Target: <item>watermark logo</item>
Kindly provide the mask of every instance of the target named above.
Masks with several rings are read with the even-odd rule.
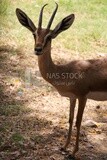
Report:
[[[75,83],[79,80],[83,79],[84,77],[84,72],[74,72],[68,73],[64,72],[60,73],[56,72],[57,73],[46,73],[46,75],[45,75],[48,82],[48,79],[50,83],[51,81],[53,85],[56,86],[63,86],[67,85],[65,86],[75,85]],[[30,88],[32,86],[30,85],[40,86],[42,85],[41,81],[42,77],[39,71],[36,70],[35,72],[33,69],[33,72],[31,68],[26,68],[25,73],[25,82],[26,88]]]
[[[74,80],[83,79],[84,77],[84,72],[78,72],[74,73],[47,73],[46,77],[47,75],[47,79],[53,79],[53,78],[57,80],[58,79],[66,80],[67,79]]]
[[[72,73],[73,72],[69,73],[62,72],[64,73],[60,73],[56,72],[58,73],[47,73],[46,77],[48,80],[52,80],[53,83],[51,83],[55,86],[71,86],[75,85],[77,81],[83,79],[84,77],[84,72],[78,72]]]

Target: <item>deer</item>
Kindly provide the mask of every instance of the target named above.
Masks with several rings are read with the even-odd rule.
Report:
[[[59,64],[59,65],[54,63],[51,56],[51,52],[52,40],[56,38],[60,33],[68,29],[73,23],[75,18],[75,14],[71,14],[67,16],[58,23],[54,29],[50,29],[58,9],[58,5],[56,2],[56,6],[53,12],[48,24],[46,28],[42,28],[43,11],[47,4],[43,5],[43,6],[40,11],[38,26],[37,28],[32,21],[27,15],[27,14],[20,9],[16,7],[16,14],[19,21],[22,25],[32,32],[34,39],[34,51],[35,55],[37,55],[39,69],[42,76],[42,77],[54,87],[55,87],[61,96],[68,97],[70,101],[69,122],[69,127],[67,139],[65,144],[62,150],[65,152],[71,140],[72,131],[74,118],[74,113],[77,100],[78,100],[78,110],[76,118],[76,140],[74,148],[72,152],[72,154],[75,158],[75,155],[79,149],[79,141],[80,129],[84,111],[86,104],[87,100],[90,99],[98,101],[107,101],[107,57],[102,57],[95,59],[77,60],[73,60],[69,62],[66,64]]]

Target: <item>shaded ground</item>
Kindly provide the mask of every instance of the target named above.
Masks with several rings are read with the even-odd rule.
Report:
[[[31,52],[30,55],[24,54],[26,50],[22,49],[18,50],[9,46],[1,46],[0,49],[0,160],[64,160],[68,160],[67,156],[70,154],[75,143],[75,135],[76,131],[74,126],[73,131],[72,139],[67,154],[60,151],[61,146],[64,144],[67,136],[68,126],[69,104],[69,100],[60,96],[54,88],[53,88],[42,79],[39,73],[37,63],[37,58]],[[85,111],[81,130],[80,141],[80,149],[77,155],[77,159],[86,160],[107,160],[107,102],[102,102],[88,101]],[[66,50],[67,54],[62,48],[53,50],[53,57],[56,63],[63,63],[70,59],[71,59],[71,54]],[[96,122],[96,127],[89,127],[84,124],[88,120],[92,120]],[[73,58],[79,58],[78,52],[76,56],[72,55]],[[95,57],[92,54],[91,57]],[[31,78],[29,80],[29,74]]]

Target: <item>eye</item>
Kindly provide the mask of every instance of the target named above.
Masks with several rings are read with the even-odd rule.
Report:
[[[44,39],[44,47],[47,43],[51,38],[51,36],[49,34],[45,36]]]
[[[34,33],[33,32],[33,37],[36,38],[36,34]]]
[[[51,39],[51,38],[50,34],[47,34],[44,39],[46,41]]]

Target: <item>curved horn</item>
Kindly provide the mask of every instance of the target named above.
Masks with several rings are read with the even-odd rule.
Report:
[[[46,5],[47,5],[49,4],[45,4],[41,9],[40,13],[39,18],[38,28],[41,28],[42,24],[42,22],[43,10]]]
[[[47,29],[50,29],[52,23],[56,13],[58,8],[58,4],[55,2],[56,3],[56,7],[50,19],[48,24]]]

